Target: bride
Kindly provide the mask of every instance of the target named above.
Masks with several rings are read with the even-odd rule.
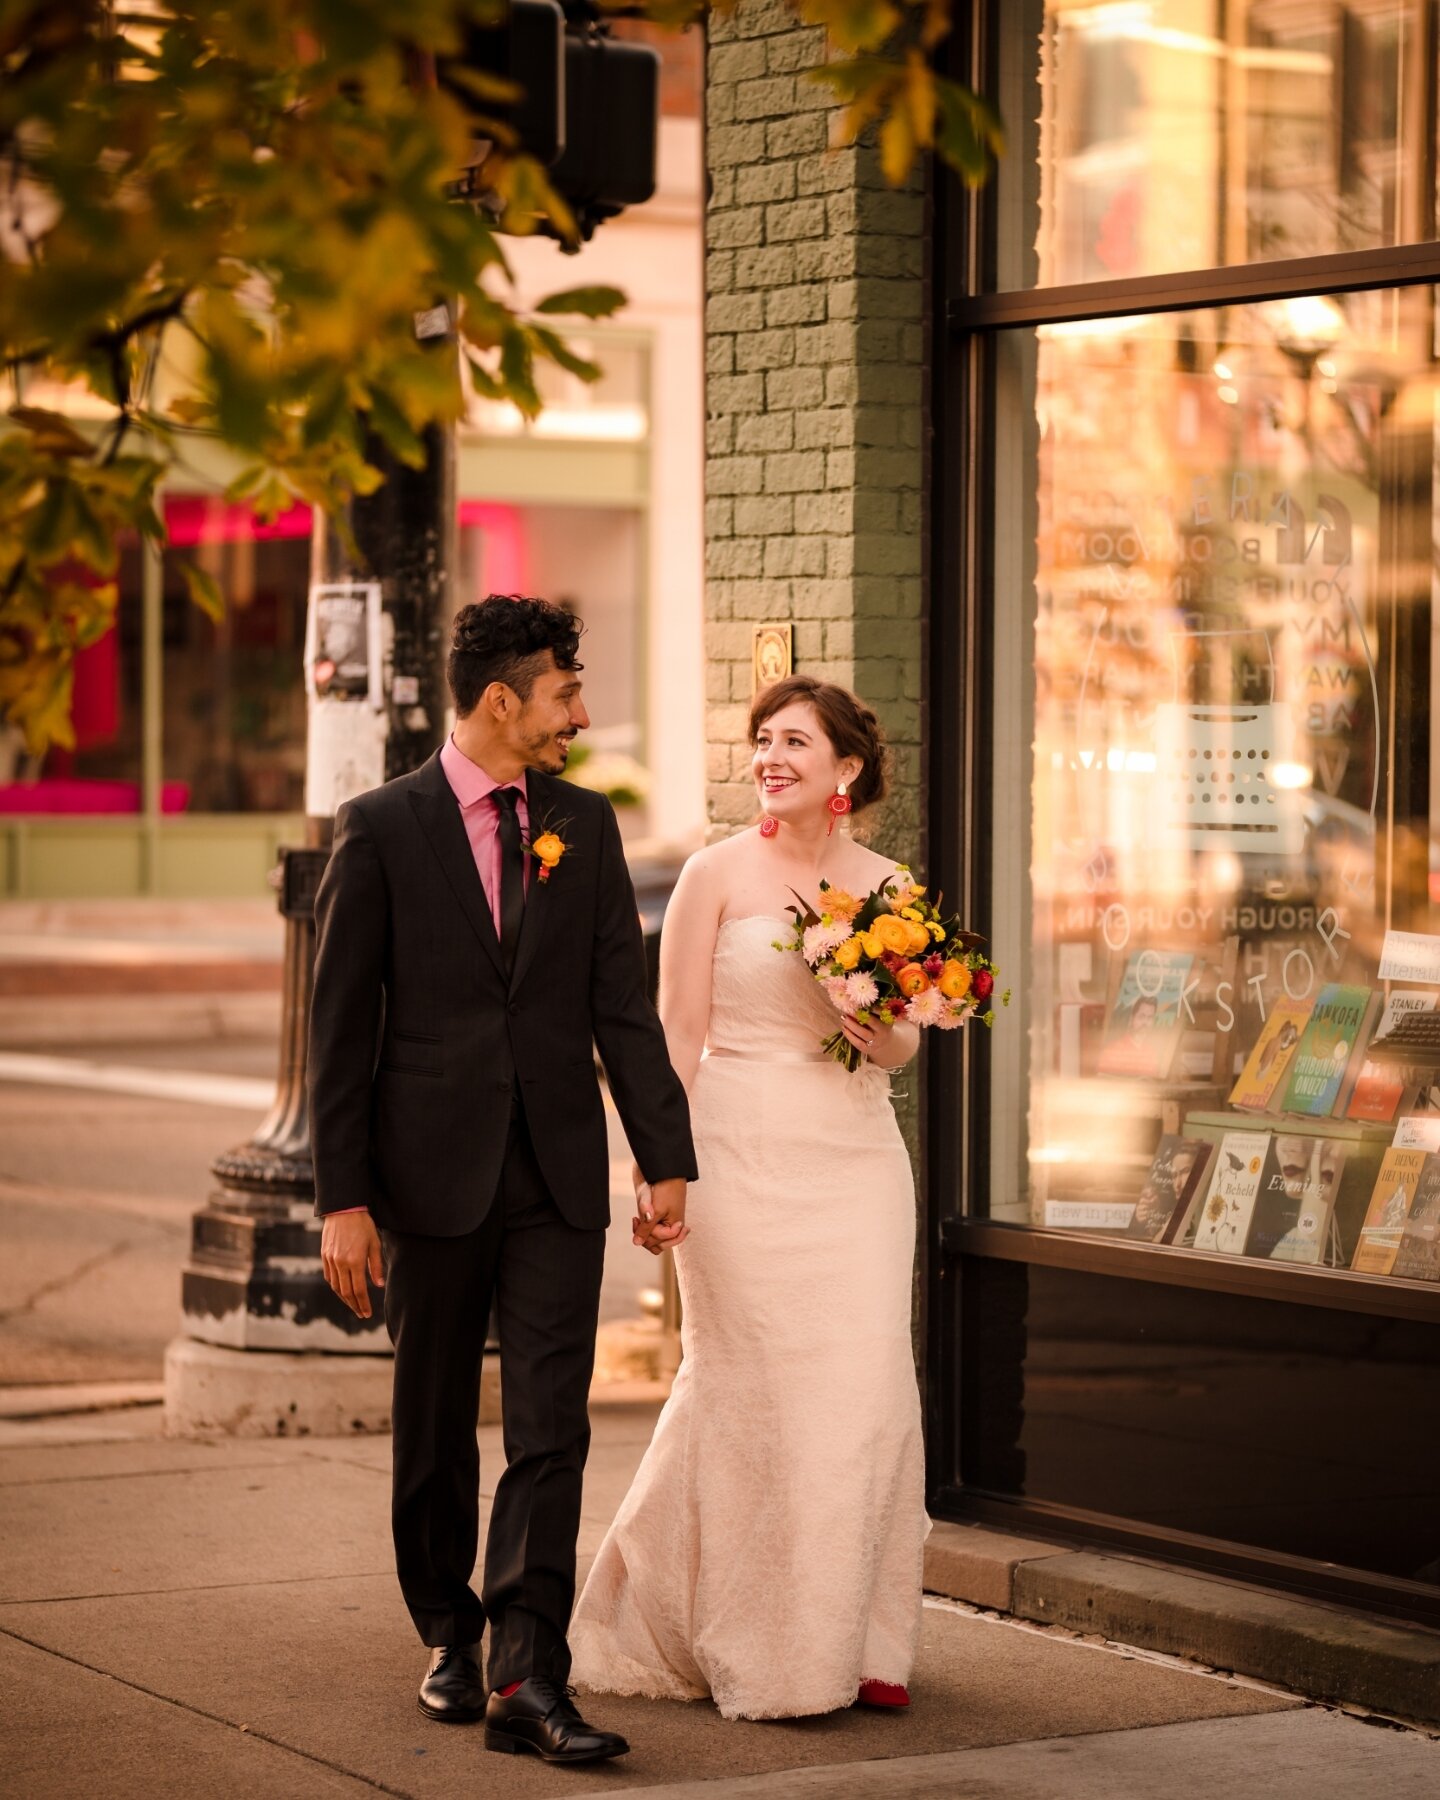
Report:
[[[592,1690],[662,1698],[712,1698],[727,1719],[819,1715],[856,1703],[904,1707],[920,1621],[924,1502],[920,1411],[910,1332],[915,1219],[911,1166],[891,1108],[888,1075],[916,1053],[918,1029],[843,1021],[844,1033],[867,1059],[853,1075],[818,1049],[838,1018],[798,955],[777,949],[795,894],[818,902],[821,878],[859,898],[903,871],[832,827],[838,815],[883,797],[886,753],[875,715],[845,689],[797,675],[764,690],[751,709],[752,772],[764,815],[758,826],[698,853],[685,867],[666,914],[661,951],[661,1010],[672,1061],[689,1091],[701,1180],[689,1190],[689,1228],[673,1240],[684,1312],[682,1366],[640,1468],[596,1559],[571,1623],[575,1680]]]

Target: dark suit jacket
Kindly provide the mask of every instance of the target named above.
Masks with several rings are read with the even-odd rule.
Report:
[[[596,1044],[632,1150],[648,1180],[696,1176],[687,1102],[647,992],[643,939],[614,812],[605,798],[531,770],[527,777],[531,833],[557,827],[569,848],[547,882],[533,863],[513,975],[507,982],[495,926],[456,801],[436,755],[419,770],[348,802],[337,815],[334,849],[317,895],[317,951],[308,1056],[317,1214],[367,1204],[379,1225],[421,1235],[454,1236],[475,1229],[493,1201],[505,1151],[517,1083],[542,1172],[562,1215],[576,1227],[601,1228],[609,1221],[607,1131],[594,1062]]]

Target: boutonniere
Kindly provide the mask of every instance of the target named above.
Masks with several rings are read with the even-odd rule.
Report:
[[[562,834],[568,820],[555,824],[545,823],[539,834],[532,837],[526,845],[528,851],[539,862],[538,879],[541,883],[547,882],[569,848]]]

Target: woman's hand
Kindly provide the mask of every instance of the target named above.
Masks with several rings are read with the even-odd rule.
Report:
[[[843,1015],[841,1029],[846,1039],[878,1067],[888,1070],[898,1068],[913,1057],[919,1046],[919,1033],[916,1027],[903,1023],[896,1025],[880,1021],[873,1016],[866,1023],[850,1015]]]

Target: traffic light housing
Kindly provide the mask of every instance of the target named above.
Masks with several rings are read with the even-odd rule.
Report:
[[[656,188],[661,58],[652,46],[613,39],[595,7],[586,0],[512,0],[503,19],[492,25],[469,27],[464,50],[456,59],[440,59],[439,80],[475,114],[501,119],[517,133],[523,148],[546,167],[553,185],[572,208],[582,239],[588,240],[599,223],[653,197]],[[519,99],[506,105],[480,101],[456,74],[457,67],[505,78],[522,91]],[[483,188],[483,165],[465,191]],[[546,221],[538,229],[554,234]]]

